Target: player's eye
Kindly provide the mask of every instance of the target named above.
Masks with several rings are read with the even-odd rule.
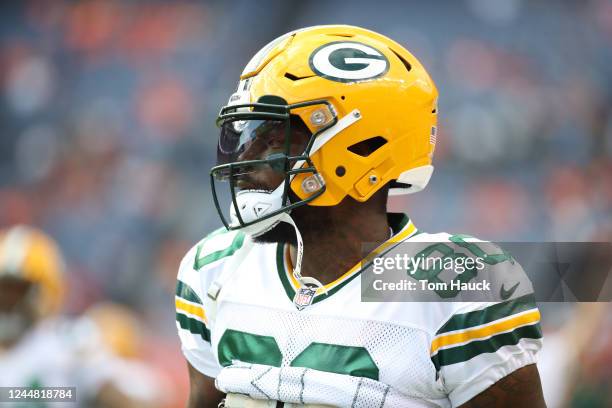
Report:
[[[217,152],[217,164],[223,164],[241,160],[240,156],[248,156],[248,150],[254,148],[259,150],[263,146],[281,146],[284,144],[285,132],[284,122],[276,120],[235,120],[222,123]]]

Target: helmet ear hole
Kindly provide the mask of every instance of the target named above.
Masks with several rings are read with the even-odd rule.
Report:
[[[347,149],[353,153],[358,155],[362,157],[368,157],[387,143],[387,140],[381,136],[376,136],[371,138],[361,141],[350,146]]]
[[[335,171],[335,172],[338,177],[342,177],[346,174],[346,170],[344,166],[338,166]]]

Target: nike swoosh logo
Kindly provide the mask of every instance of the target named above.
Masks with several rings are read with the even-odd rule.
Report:
[[[500,295],[502,299],[502,300],[506,300],[511,297],[520,284],[520,282],[517,282],[514,286],[507,290],[504,288],[504,284],[502,284],[500,291]]]

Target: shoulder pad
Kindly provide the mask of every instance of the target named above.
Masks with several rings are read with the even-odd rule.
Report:
[[[504,250],[494,243],[487,241],[465,234],[451,234],[443,232],[434,234],[426,233],[417,234],[405,241],[408,242],[425,242],[435,244],[442,244],[450,248],[455,252],[459,251],[466,256],[475,258],[478,257],[482,258],[484,263],[490,265],[494,265],[508,261],[511,264],[515,264],[515,260],[510,253]]]
[[[192,269],[199,270],[222,259],[227,258],[232,256],[242,248],[246,238],[245,233],[240,231],[229,231],[224,228],[220,228],[211,233],[197,244],[194,248],[194,255]]]
[[[449,290],[440,289],[432,292],[431,295],[437,294],[440,298],[449,301],[503,301],[513,298],[533,293],[533,285],[521,266],[510,253],[494,243],[486,241],[464,234],[458,234],[438,233],[434,234],[420,233],[403,242],[404,248],[398,248],[389,255],[400,253],[407,253],[414,258],[422,258],[421,264],[417,267],[409,268],[409,273],[413,279],[420,281],[424,280],[432,283],[440,283],[437,288],[449,288]],[[476,282],[485,282],[478,286]],[[474,290],[467,290],[471,285]],[[484,289],[476,290],[477,286]]]
[[[192,247],[182,259],[179,268],[177,279],[176,295],[182,299],[201,304],[205,298],[209,286],[225,268],[228,260],[233,259],[236,254],[245,247],[246,235],[239,231],[229,231],[224,228],[220,228],[211,233]]]

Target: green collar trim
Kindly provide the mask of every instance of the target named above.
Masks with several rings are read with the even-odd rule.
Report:
[[[407,226],[410,221],[409,217],[405,214],[401,213],[387,213],[387,217],[389,225],[393,231],[393,235],[397,235],[400,232]]]
[[[276,261],[277,271],[282,285],[290,301],[293,302],[296,292],[288,277],[288,272],[285,263],[285,245],[281,244],[276,244]],[[400,233],[409,225],[410,221],[409,217],[405,214],[397,213],[387,213],[389,224],[393,232],[391,239]],[[362,270],[368,267],[371,261],[364,265],[355,273],[347,278],[325,293],[319,293],[314,296],[312,305],[329,297],[337,292],[361,274]],[[385,250],[379,255],[384,255],[394,248],[399,242]],[[420,231],[416,230],[405,239],[420,233]]]
[[[293,303],[295,295],[295,291],[292,286],[287,276],[286,267],[285,269],[284,253],[285,245],[280,243],[276,245],[276,261],[277,269],[279,277],[287,295]]]
[[[285,246],[277,243],[276,256],[277,269],[283,287],[287,295],[292,303],[296,293],[290,281],[289,281],[284,258],[285,256]],[[327,293],[320,293],[315,295],[312,303],[314,304],[334,294],[349,283],[361,273],[361,268],[359,271],[338,284],[333,288],[328,290]]]

